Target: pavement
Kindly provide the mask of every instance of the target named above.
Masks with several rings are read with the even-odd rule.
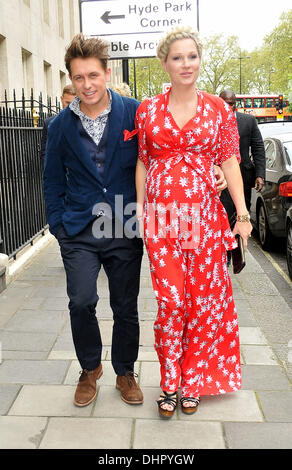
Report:
[[[139,355],[135,370],[144,395],[144,405],[131,406],[121,401],[119,392],[115,388],[115,377],[110,360],[112,316],[109,304],[107,280],[103,270],[98,280],[99,300],[97,311],[104,346],[102,360],[104,373],[98,384],[98,397],[86,408],[74,407],[73,398],[80,371],[80,367],[75,354],[71,336],[64,272],[57,242],[53,238],[17,275],[0,296],[0,336],[2,359],[0,367],[0,449],[232,449],[292,449],[292,313],[286,293],[291,293],[291,285],[284,282],[286,289],[279,289],[266,271],[265,266],[251,251],[247,250],[247,265],[239,275],[231,275],[235,302],[238,311],[243,382],[240,392],[211,397],[202,397],[199,409],[194,416],[184,415],[179,408],[171,421],[164,421],[159,418],[155,401],[159,394],[159,366],[153,346],[153,323],[157,309],[150,278],[146,252],[143,259],[139,305],[141,332]]]

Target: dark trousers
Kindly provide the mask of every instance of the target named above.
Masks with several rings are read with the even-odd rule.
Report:
[[[83,369],[93,370],[101,363],[102,343],[98,322],[96,316],[96,306],[98,301],[97,278],[102,265],[108,278],[110,297],[110,303],[113,313],[113,323],[111,357],[113,367],[117,375],[124,375],[129,371],[134,371],[134,363],[137,359],[139,344],[139,327],[137,305],[137,299],[139,292],[141,262],[143,253],[143,241],[138,238],[95,238],[92,233],[92,224],[89,224],[82,232],[73,237],[68,237],[63,227],[57,234],[66,273],[72,334],[77,357]]]

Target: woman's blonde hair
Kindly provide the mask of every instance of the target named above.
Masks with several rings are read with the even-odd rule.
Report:
[[[177,40],[190,38],[195,42],[200,59],[201,59],[202,55],[202,43],[199,36],[198,32],[190,26],[179,26],[174,28],[169,31],[162,37],[158,43],[157,50],[157,57],[165,62],[169,53],[170,47],[173,42]]]

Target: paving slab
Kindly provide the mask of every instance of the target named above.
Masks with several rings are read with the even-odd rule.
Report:
[[[51,332],[52,333],[42,332],[23,332],[7,331],[2,329],[0,332],[0,340],[3,351],[7,350],[22,351],[50,351],[56,339],[56,334]]]
[[[247,300],[245,299],[236,299],[235,301],[235,305],[237,313],[239,325],[241,327],[257,327],[258,325],[256,320],[251,309]]]
[[[291,390],[291,386],[287,377],[284,370],[280,366],[272,365],[242,365],[242,388],[246,390],[247,389],[258,390]]]
[[[198,410],[192,417],[182,413],[180,419],[184,421],[188,421],[191,419],[205,421],[218,421],[223,422],[227,421],[250,422],[262,422],[264,419],[255,394],[253,391],[245,390],[241,390],[236,392],[227,394],[212,396],[203,396]]]
[[[15,313],[11,319],[6,323],[5,327],[6,331],[38,332],[49,333],[53,332],[58,333],[63,326],[67,320],[68,316],[67,312],[55,310],[38,310],[40,309],[28,310],[30,309],[24,310],[22,309]]]
[[[260,345],[241,345],[241,351],[243,355],[245,364],[254,365],[279,365],[276,355],[273,350],[270,346]]]
[[[142,388],[144,399],[144,403],[140,405],[131,405],[124,403],[121,399],[119,391],[116,390],[114,386],[109,386],[101,385],[98,397],[95,404],[93,416],[101,418],[115,418],[117,415],[117,410],[120,418],[125,418],[129,417],[135,419],[160,419],[158,412],[156,401],[160,395],[161,391],[159,387],[146,387]],[[172,420],[172,422],[178,419],[178,410]]]
[[[227,443],[227,447],[230,449],[292,449],[292,423],[283,422],[281,423],[224,423],[225,436]]]
[[[5,415],[9,410],[19,391],[21,387],[21,385],[13,384],[8,384],[4,383],[6,384],[0,384],[0,415]]]
[[[50,418],[48,426],[44,437],[40,445],[39,449],[129,449],[131,445],[131,440],[133,420],[126,418],[121,419],[99,418]]]
[[[140,384],[142,387],[146,386],[155,387],[160,384],[160,366],[158,361],[150,361],[148,362],[142,362],[141,367],[141,373]]]
[[[0,416],[0,449],[36,449],[38,446],[47,424],[47,418],[37,417],[27,417],[5,416]]]
[[[68,361],[43,361],[31,360],[33,361],[25,360],[5,360],[0,366],[0,383],[37,384],[60,384],[63,382],[68,366]]]
[[[22,416],[70,416],[83,417],[90,416],[94,404],[84,407],[78,407],[74,405],[74,395],[76,387],[68,385],[24,385],[22,388],[9,412],[9,416],[13,415]]]
[[[199,422],[201,421],[192,422],[172,421],[170,426],[168,421],[163,421],[140,419],[136,419],[135,432],[133,447],[135,449],[225,449],[222,427],[220,423],[212,422]]]
[[[266,422],[292,422],[292,391],[258,391],[257,394]]]
[[[239,327],[239,332],[240,344],[267,344],[267,340],[259,327]]]

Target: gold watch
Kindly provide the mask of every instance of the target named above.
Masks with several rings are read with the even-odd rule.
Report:
[[[250,220],[250,216],[249,214],[246,214],[242,215],[237,215],[236,220],[238,222],[249,222]]]

